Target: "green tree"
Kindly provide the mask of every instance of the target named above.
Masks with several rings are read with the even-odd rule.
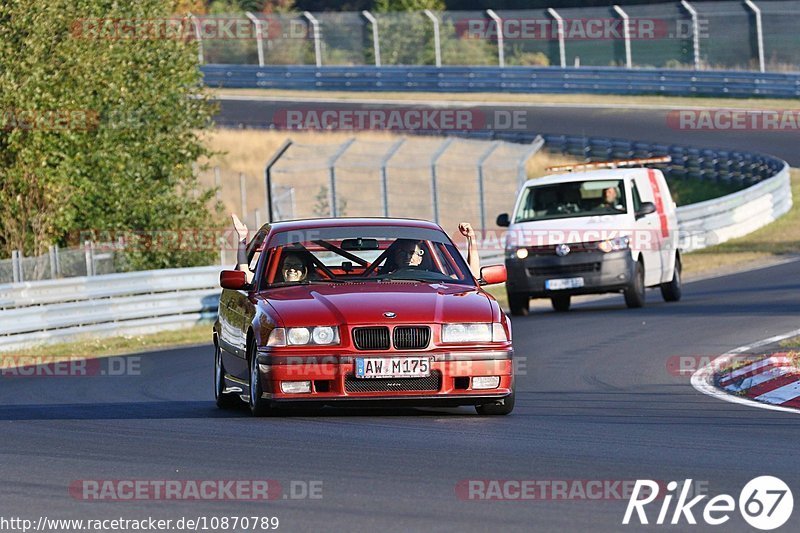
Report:
[[[169,19],[175,4],[166,0],[140,0],[131,3],[112,0],[49,0],[45,2],[6,0],[0,4],[0,105],[6,123],[0,127],[0,255],[7,257],[14,248],[29,254],[40,254],[51,244],[70,245],[69,236],[86,231],[137,231],[184,230],[213,227],[214,213],[207,208],[214,191],[200,190],[193,172],[193,162],[208,153],[198,134],[209,125],[213,108],[201,92],[196,43],[163,29],[147,33],[143,25],[132,31],[132,24]],[[213,251],[157,246],[128,255],[131,268],[186,266],[206,263],[213,259]],[[123,25],[112,23],[117,18],[130,32],[122,33]]]

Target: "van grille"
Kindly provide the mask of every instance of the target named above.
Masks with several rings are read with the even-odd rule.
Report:
[[[600,272],[601,268],[601,262],[595,262],[593,263],[588,263],[569,265],[562,265],[538,267],[530,267],[529,270],[530,274],[540,276],[545,276],[596,272]]]

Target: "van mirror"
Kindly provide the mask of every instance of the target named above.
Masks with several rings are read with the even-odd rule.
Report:
[[[508,213],[503,213],[499,215],[498,216],[496,220],[496,225],[500,227],[509,227],[510,225],[510,219]]]
[[[635,213],[635,219],[639,219],[649,214],[656,212],[656,207],[654,203],[650,202],[643,202]]]

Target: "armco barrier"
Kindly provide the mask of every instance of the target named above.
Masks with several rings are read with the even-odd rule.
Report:
[[[800,73],[768,73],[745,71],[712,71],[649,69],[625,69],[610,67],[572,68],[546,67],[461,67],[393,66],[379,67],[357,66],[285,66],[205,65],[201,67],[206,85],[213,88],[252,88],[341,91],[430,92],[583,93],[610,94],[652,94],[656,95],[797,98],[800,94]]]
[[[83,335],[133,335],[176,329],[214,318],[218,308],[220,290],[218,285],[220,266],[183,269],[171,269],[0,285],[0,351],[19,349],[35,344],[79,339]]]

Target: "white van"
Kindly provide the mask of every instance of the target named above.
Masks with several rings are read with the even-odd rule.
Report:
[[[678,301],[681,296],[681,262],[678,247],[676,207],[662,172],[651,168],[614,168],[552,175],[529,180],[524,185],[516,201],[512,217],[505,213],[498,216],[496,224],[509,228],[506,244],[507,291],[511,314],[528,315],[529,298],[550,298],[555,311],[568,311],[572,295],[615,292],[623,293],[627,306],[633,308],[645,305],[645,287],[660,287],[664,301]]]

